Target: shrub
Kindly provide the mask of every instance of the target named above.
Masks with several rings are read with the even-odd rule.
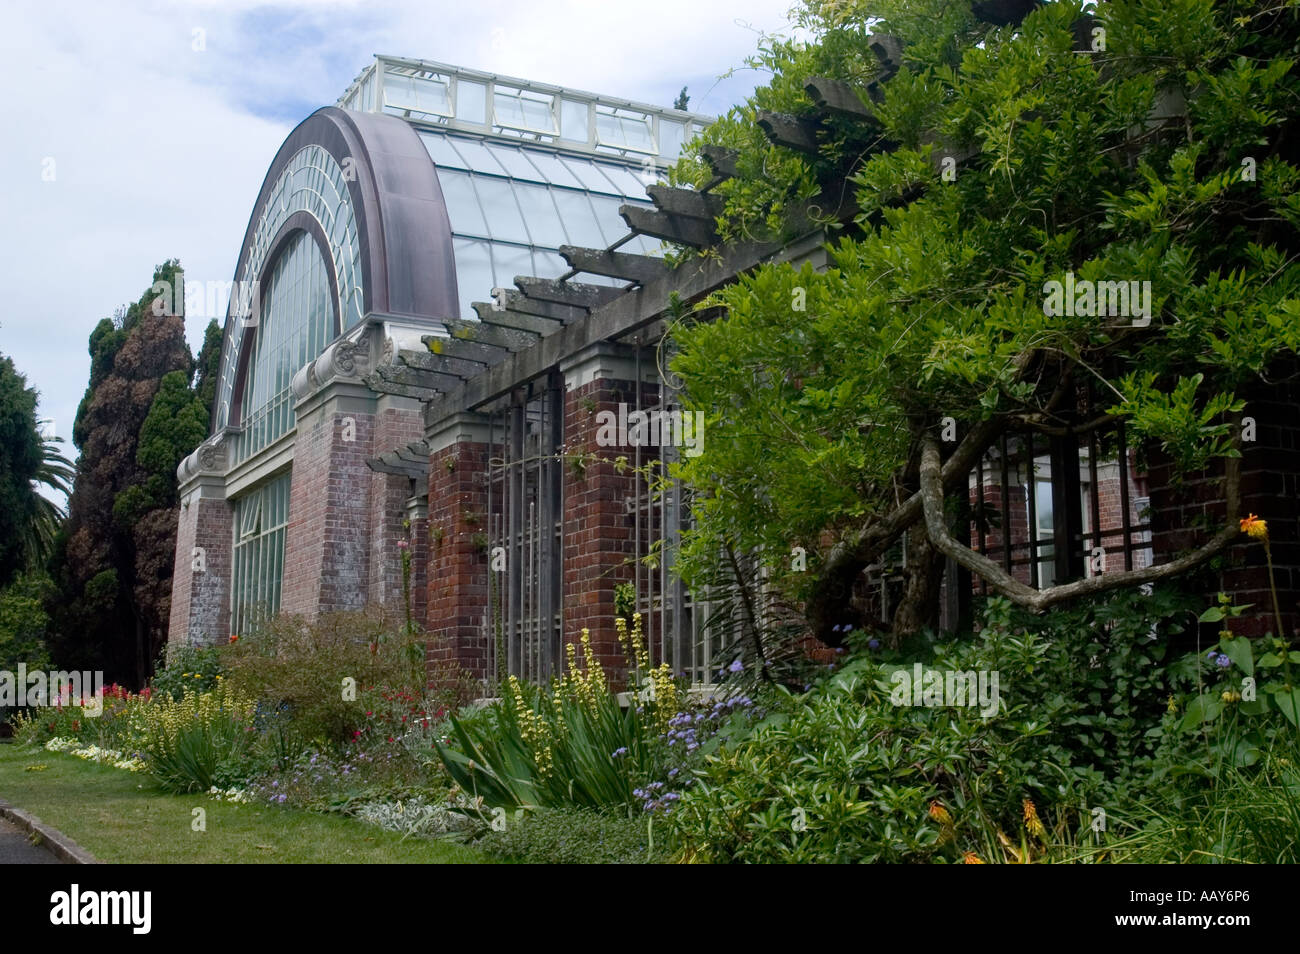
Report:
[[[507,860],[540,864],[629,864],[662,862],[668,860],[661,846],[651,844],[652,821],[646,818],[630,819],[625,815],[586,809],[544,809],[523,814],[518,820],[506,819],[504,830],[488,830],[475,844],[486,852]]]
[[[257,700],[263,712],[288,712],[296,732],[303,738],[337,746],[347,742],[361,725],[364,709],[349,689],[380,685],[405,688],[415,693],[423,692],[423,646],[417,639],[403,634],[401,625],[376,612],[346,612],[325,615],[311,624],[299,617],[278,616],[223,650],[227,682],[240,692]]]
[[[177,701],[187,692],[210,692],[224,674],[219,647],[202,647],[178,646],[172,649],[166,662],[157,669],[151,682],[154,691],[168,694]]]
[[[209,693],[187,693],[178,701],[164,694],[134,709],[131,715],[132,730],[140,739],[140,747],[148,759],[150,771],[165,790],[180,793],[205,792],[214,787],[225,788],[245,776],[244,763],[251,741],[253,701],[233,690],[219,687]]]
[[[650,672],[640,648],[640,618],[636,616],[627,643],[640,672],[646,672],[645,686],[635,703],[624,710],[609,685],[586,630],[582,632],[583,666],[578,667],[576,650],[569,643],[567,672],[549,688],[526,686],[510,676],[505,698],[469,723],[451,717],[452,744],[434,743],[451,777],[470,797],[481,798],[487,806],[504,808],[581,806],[630,809],[636,802],[636,783],[654,776],[662,766],[665,749],[660,737],[676,707],[676,689],[664,666]]]
[[[1148,784],[1165,731],[1166,700],[1180,679],[1160,664],[1165,640],[1156,637],[1178,629],[1180,600],[1167,594],[1123,594],[1036,620],[1021,619],[1004,600],[989,600],[982,630],[975,638],[923,646],[925,661],[860,649],[804,694],[778,688],[762,702],[772,711],[752,728],[723,740],[663,813],[676,847],[688,860],[806,862],[963,860],[1035,860],[1087,839],[1087,806],[1120,804]],[[917,663],[924,670],[999,673],[998,706],[986,718],[973,706],[894,704],[898,673],[913,673]],[[661,808],[665,793],[653,792]]]

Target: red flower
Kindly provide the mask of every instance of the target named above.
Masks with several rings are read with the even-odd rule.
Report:
[[[234,644],[239,640],[239,636],[235,634],[232,634],[229,639],[229,643]]]

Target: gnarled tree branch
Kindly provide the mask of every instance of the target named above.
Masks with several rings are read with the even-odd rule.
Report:
[[[1193,569],[1224,550],[1239,536],[1240,458],[1226,458],[1224,475],[1228,525],[1201,547],[1168,563],[1146,568],[1099,575],[1039,590],[1020,582],[993,561],[955,540],[948,531],[944,510],[944,468],[940,464],[939,442],[928,436],[923,440],[919,494],[923,502],[926,533],[932,542],[942,553],[985,580],[995,589],[1016,603],[1034,612],[1040,612],[1055,604],[1079,597],[1124,587],[1158,581]]]

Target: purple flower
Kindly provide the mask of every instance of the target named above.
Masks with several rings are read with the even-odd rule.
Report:
[[[880,643],[878,639],[874,639],[868,640],[868,648],[872,650],[876,650],[880,647]]]
[[[628,750],[627,747],[620,747],[613,752],[611,758],[618,758],[627,753]]]
[[[1231,660],[1227,655],[1219,654],[1215,660],[1216,665],[1221,668],[1228,668],[1231,664]]]
[[[744,666],[740,659],[736,659],[727,667],[727,671],[734,673],[738,673],[744,670]]]

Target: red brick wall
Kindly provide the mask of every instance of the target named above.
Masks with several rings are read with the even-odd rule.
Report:
[[[1256,421],[1256,441],[1243,443],[1241,467],[1241,517],[1253,513],[1267,521],[1284,631],[1291,636],[1300,624],[1300,453],[1300,384],[1279,375],[1283,383],[1247,392],[1245,414]],[[1226,509],[1221,493],[1209,473],[1188,478],[1181,489],[1173,487],[1170,462],[1157,458],[1151,467],[1153,546],[1159,564],[1200,543],[1223,525]],[[1216,582],[1219,589],[1232,595],[1237,603],[1254,604],[1246,614],[1231,623],[1234,632],[1255,637],[1276,630],[1264,546],[1242,535],[1239,543],[1230,548]],[[1207,606],[1215,592],[1206,592]],[[1211,473],[1223,473],[1220,464]]]
[[[223,499],[196,497],[190,505],[180,509],[174,566],[169,638],[173,643],[182,640],[194,645],[222,643],[228,640],[229,600],[233,519],[232,507]],[[194,570],[194,547],[203,548],[203,571]]]
[[[365,465],[373,444],[374,415],[351,411],[309,415],[306,421],[299,420],[295,444],[281,606],[282,611],[314,618],[325,612],[362,609],[365,605],[370,577],[370,495],[373,472]]]
[[[582,627],[590,630],[593,647],[607,673],[620,685],[625,678],[626,661],[614,627],[616,585],[633,580],[634,518],[625,504],[634,494],[634,478],[630,471],[618,473],[613,462],[622,455],[633,461],[635,447],[602,447],[597,444],[598,416],[603,410],[617,414],[620,402],[636,408],[634,386],[631,380],[598,379],[566,392],[564,407],[565,454],[571,457],[591,452],[598,456],[579,476],[570,465],[565,467],[563,481],[564,533],[563,629],[565,642],[578,642]],[[658,386],[642,384],[641,408],[658,402]],[[642,464],[654,458],[656,447],[641,447]]]
[[[462,440],[433,453],[430,458],[428,519],[426,536],[428,549],[427,628],[430,635],[427,652],[431,677],[437,675],[443,664],[456,663],[480,679],[489,677],[488,636],[483,625],[488,612],[488,555],[481,542],[486,538],[486,443]]]

